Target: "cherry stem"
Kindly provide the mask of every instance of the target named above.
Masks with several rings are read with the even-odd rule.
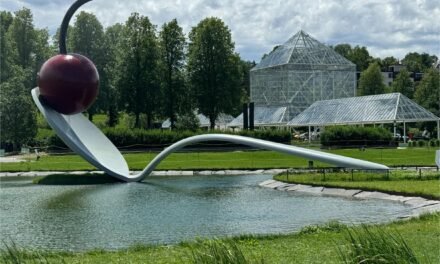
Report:
[[[69,24],[70,20],[77,9],[84,4],[93,0],[76,0],[70,7],[66,13],[63,19],[60,30],[59,41],[59,46],[60,54],[67,54],[66,43],[66,37]]]

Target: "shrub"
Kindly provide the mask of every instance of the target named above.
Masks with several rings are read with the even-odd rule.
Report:
[[[427,144],[426,143],[424,140],[421,140],[417,141],[418,148],[419,147],[423,147]]]
[[[384,128],[376,127],[366,127],[344,126],[336,126],[332,127],[328,127],[320,136],[322,146],[377,146],[391,145],[393,141],[392,134]]]

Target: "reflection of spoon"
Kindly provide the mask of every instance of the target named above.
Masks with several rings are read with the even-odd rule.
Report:
[[[119,151],[107,137],[92,123],[80,113],[73,115],[64,115],[59,113],[39,101],[39,87],[32,89],[32,96],[35,103],[49,124],[68,147],[96,167],[102,170],[108,174],[121,180],[129,182],[140,181],[149,175],[160,162],[170,154],[188,145],[208,141],[223,141],[246,145],[258,148],[271,150],[311,160],[316,160],[342,167],[373,170],[385,170],[390,169],[386,166],[371,162],[318,151],[271,142],[263,140],[239,136],[220,134],[213,134],[199,135],[187,138],[177,142],[168,147],[161,152],[147,165],[143,171],[135,175],[130,175],[128,166],[125,160]]]

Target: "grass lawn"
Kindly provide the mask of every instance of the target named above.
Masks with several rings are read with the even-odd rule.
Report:
[[[248,259],[259,260],[263,259],[265,263],[341,263],[338,253],[338,247],[345,253],[349,250],[347,238],[347,229],[342,225],[334,223],[321,226],[311,226],[303,229],[299,233],[284,235],[254,236],[240,236],[232,239]],[[125,250],[113,251],[96,250],[83,253],[43,252],[35,252],[27,257],[36,255],[47,259],[47,263],[58,263],[63,260],[67,263],[193,263],[191,254],[192,250],[201,248],[207,241],[197,242],[187,242],[176,245],[158,245],[146,246],[138,245]],[[438,224],[440,220],[440,214],[424,215],[420,218],[396,222],[380,226],[382,230],[393,233],[398,232],[412,250],[420,263],[438,263],[440,243],[440,228]],[[362,227],[355,227],[354,230],[358,230]],[[25,254],[23,260],[27,259]]]
[[[270,151],[239,151],[235,152],[196,152],[176,153],[171,155],[167,158],[158,166],[157,170],[167,170],[172,169],[176,170],[207,169],[249,169],[282,168],[307,167],[308,164],[306,159],[291,156]],[[364,151],[353,149],[327,150],[328,152],[371,161],[381,163],[389,166],[412,165],[434,165],[435,148],[412,148],[410,149],[368,149]],[[37,171],[58,170],[62,171],[81,170],[91,170],[96,169],[77,155],[56,155],[42,156],[39,161],[35,161],[32,157],[29,162],[13,163],[0,163],[0,171]],[[144,152],[142,153],[134,153],[124,154],[125,157],[131,170],[142,170],[146,165],[157,153],[155,152]],[[315,161],[315,166],[327,166],[329,165]]]
[[[428,198],[440,199],[440,172],[433,171],[431,172],[424,171],[419,179],[418,171],[402,171],[392,171],[388,174],[362,173],[354,173],[352,178],[351,172],[325,173],[327,174],[319,173],[282,174],[274,176],[274,179],[287,182],[332,187],[337,187],[357,189],[376,191],[382,191],[390,193],[414,196],[420,196]]]

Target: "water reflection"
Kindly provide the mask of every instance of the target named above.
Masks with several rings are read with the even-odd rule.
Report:
[[[271,177],[270,175],[251,176],[211,176],[189,177],[164,177],[148,178],[141,183],[69,186],[48,186],[30,185],[28,180],[5,181],[1,186],[0,199],[0,237],[10,237],[20,245],[28,247],[38,247],[51,249],[78,250],[98,248],[113,249],[127,247],[135,243],[172,243],[195,238],[196,236],[205,237],[233,235],[254,233],[255,234],[292,232],[306,225],[323,223],[335,218],[348,223],[388,221],[406,213],[408,208],[398,203],[375,200],[356,200],[308,195],[301,195],[290,192],[281,192],[259,187],[258,183]]]

